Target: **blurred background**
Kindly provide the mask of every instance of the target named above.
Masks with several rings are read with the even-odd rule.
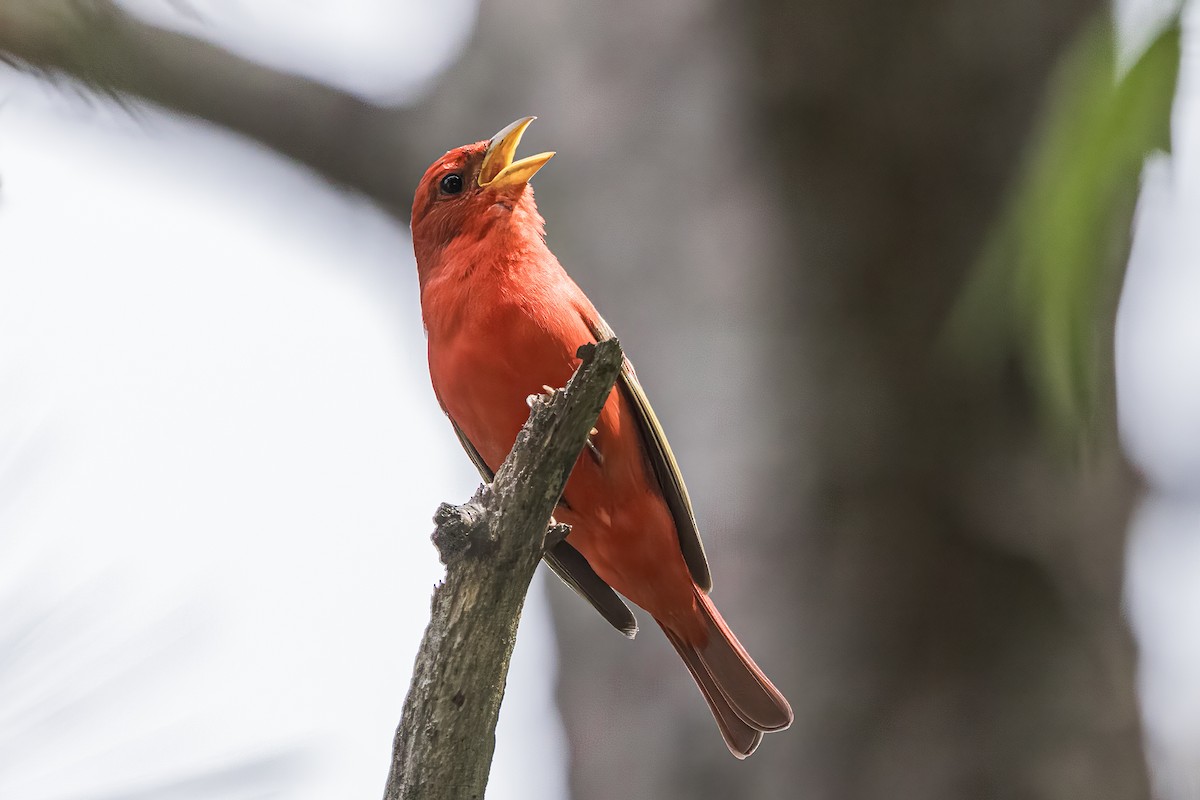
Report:
[[[411,190],[431,160],[529,113],[540,115],[521,152],[559,151],[535,182],[552,249],[619,333],[659,411],[690,486],[725,618],[795,706],[797,722],[744,763],[730,758],[683,666],[653,629],[629,644],[555,580],[539,576],[526,609],[500,724],[489,798],[1200,798],[1200,227],[1200,118],[1195,7],[1151,0],[872,2],[660,0],[598,4],[456,0],[0,0],[0,566],[0,797],[16,800],[176,800],[379,796],[432,585],[441,572],[428,537],[437,503],[467,499],[477,480],[430,391],[408,229]]]

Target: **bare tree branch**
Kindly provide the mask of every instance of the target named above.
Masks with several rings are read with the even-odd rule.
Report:
[[[494,733],[520,614],[528,587],[543,551],[550,517],[589,433],[619,373],[623,353],[615,339],[580,348],[581,365],[565,389],[537,403],[493,483],[481,487],[470,502],[462,506],[443,505],[437,512],[434,540],[447,567],[446,581],[435,590],[431,618],[416,659],[412,682],[394,742],[392,763],[384,800],[458,800],[483,797],[494,749]]]
[[[0,0],[0,60],[50,76],[67,76],[112,96],[139,98],[180,113],[201,118],[253,138],[268,147],[307,166],[334,183],[359,190],[393,212],[407,211],[411,189],[420,173],[411,165],[426,161],[411,155],[407,108],[379,107],[333,87],[263,66],[204,41],[139,22],[108,0]]]

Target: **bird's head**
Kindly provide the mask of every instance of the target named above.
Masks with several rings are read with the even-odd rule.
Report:
[[[515,215],[520,223],[536,225],[540,236],[541,219],[537,213],[528,181],[555,153],[545,152],[514,161],[515,151],[525,130],[535,118],[531,116],[520,119],[505,127],[490,139],[451,150],[432,164],[419,182],[413,201],[411,224],[414,247],[422,283],[443,249],[458,237],[466,235],[476,239],[484,237],[493,226],[511,221]]]

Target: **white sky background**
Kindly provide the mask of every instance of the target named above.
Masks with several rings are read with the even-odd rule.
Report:
[[[478,0],[252,0],[117,0],[120,4],[151,23],[215,41],[244,57],[332,84],[378,102],[391,102],[410,97],[448,65],[447,61],[467,42],[474,20]]]
[[[1200,259],[1200,67],[1197,32],[1200,4],[1192,2],[1185,17],[1183,56],[1172,128],[1173,154],[1154,157],[1146,167],[1135,227],[1135,240],[1118,315],[1116,342],[1118,414],[1125,451],[1145,476],[1149,489],[1131,524],[1126,592],[1128,612],[1139,644],[1139,685],[1149,759],[1158,796],[1164,800],[1200,799]],[[1174,5],[1163,0],[1123,0],[1116,5],[1126,50],[1140,47]]]
[[[255,146],[210,128],[141,109],[134,119],[96,99],[88,105],[28,77],[0,71],[0,606],[0,797],[27,800],[237,800],[272,796],[298,800],[378,796],[432,583],[442,574],[427,536],[435,503],[468,497],[476,478],[434,403],[428,384],[410,248],[405,227]],[[1170,800],[1200,799],[1200,263],[1200,87],[1193,21],[1186,42],[1173,154],[1149,168],[1118,330],[1118,389],[1123,440],[1153,488],[1134,521],[1130,552],[1128,606],[1139,638],[1144,712],[1161,795]],[[474,1],[309,0],[125,0],[151,20],[202,35],[277,67],[294,69],[375,99],[409,98],[452,58],[473,24]],[[525,615],[502,719],[489,799],[565,797],[565,755],[552,698],[553,648],[542,592],[534,591]],[[1118,5],[1127,42],[1139,42],[1165,3],[1126,0]]]
[[[1183,58],[1172,129],[1174,152],[1148,162],[1135,227],[1135,240],[1117,319],[1117,401],[1125,449],[1144,474],[1150,490],[1133,518],[1127,569],[1127,605],[1139,646],[1139,684],[1147,747],[1158,796],[1164,800],[1200,799],[1200,259],[1200,56],[1198,32],[1200,5],[1193,2],[1184,18]],[[1131,0],[1121,5],[1130,40],[1170,8],[1169,2]]]
[[[0,78],[0,609],[0,797],[27,800],[235,800],[271,797],[306,800],[381,796],[396,723],[440,568],[428,536],[438,501],[467,499],[478,481],[432,398],[407,227],[255,146],[212,128],[143,109],[131,116],[96,99],[89,103],[6,69]],[[370,96],[404,95],[448,62],[469,31],[475,9],[468,2],[240,3],[194,3],[205,19],[188,24],[280,66],[305,64],[314,74]],[[489,799],[565,797],[565,750],[552,696],[555,664],[550,625],[539,582],[527,606],[501,722]]]

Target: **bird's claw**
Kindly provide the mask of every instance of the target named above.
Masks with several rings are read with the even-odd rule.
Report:
[[[585,445],[591,455],[598,464],[603,464],[603,457],[600,451],[591,438],[598,435],[598,429],[594,427],[589,431],[589,435],[585,442]],[[532,409],[538,398],[552,396],[556,390],[549,385],[543,384],[542,386],[543,392],[539,394],[531,394],[526,397],[527,406]]]
[[[549,385],[543,384],[542,386],[543,392],[539,394],[531,394],[526,397],[526,404],[532,409],[533,405],[537,398],[542,397],[551,397],[556,390]]]

